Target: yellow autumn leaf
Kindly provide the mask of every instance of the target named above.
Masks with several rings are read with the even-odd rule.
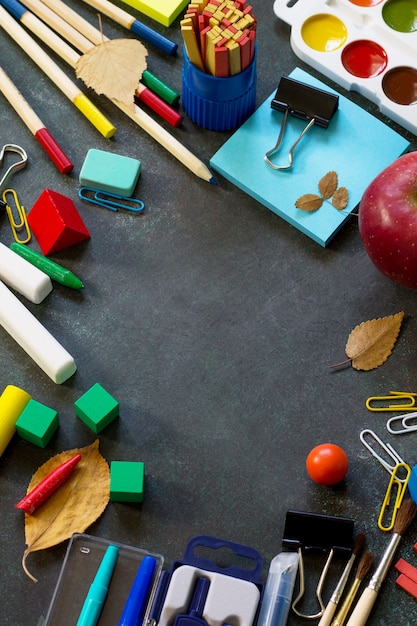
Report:
[[[144,45],[136,39],[115,39],[113,40],[106,40],[90,49],[78,59],[75,68],[76,76],[99,95],[103,94],[110,98],[125,104],[133,109],[134,105],[134,96],[143,73],[147,66],[146,58],[148,53]]]
[[[345,350],[348,358],[355,369],[368,371],[376,368],[383,364],[391,354],[396,342],[404,316],[404,312],[400,312],[396,314],[363,322],[354,328],[349,335]]]
[[[336,171],[330,171],[325,175],[321,178],[318,184],[318,188],[320,193],[324,199],[329,199],[335,192],[337,188],[338,183],[338,179]]]
[[[104,511],[109,501],[110,487],[110,472],[108,464],[99,451],[99,441],[97,440],[92,444],[84,448],[65,451],[51,458],[38,469],[32,477],[27,490],[28,493],[54,469],[77,454],[81,454],[81,458],[70,478],[41,506],[31,515],[25,515],[25,537],[26,547],[23,557],[22,563],[24,571],[33,581],[38,582],[29,572],[26,565],[26,559],[30,553],[51,547],[71,537],[74,532],[84,532]]]
[[[321,207],[323,203],[323,201],[321,197],[315,194],[309,194],[305,194],[296,200],[295,204],[296,208],[306,211],[310,212],[315,211]]]

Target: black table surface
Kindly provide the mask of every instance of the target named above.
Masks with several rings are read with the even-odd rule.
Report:
[[[14,175],[13,186],[28,211],[46,187],[72,198],[92,236],[90,240],[63,250],[53,257],[81,277],[86,287],[79,293],[57,284],[41,305],[25,304],[74,357],[78,372],[64,384],[56,385],[1,328],[0,333],[1,388],[11,384],[25,389],[34,399],[58,411],[61,426],[44,449],[15,436],[0,460],[1,526],[1,624],[33,626],[47,611],[68,543],[29,555],[28,566],[40,581],[36,585],[22,571],[21,560],[25,545],[23,516],[15,507],[35,470],[55,453],[91,444],[97,436],[75,416],[74,402],[96,382],[109,391],[120,403],[120,416],[99,434],[100,452],[107,459],[145,462],[145,495],[143,504],[111,503],[87,533],[164,555],[166,566],[182,556],[188,540],[202,533],[254,547],[263,557],[263,581],[272,557],[281,551],[286,512],[290,509],[354,518],[356,532],[366,532],[368,548],[380,559],[390,537],[377,528],[377,517],[390,476],[362,445],[358,434],[367,427],[391,444],[412,467],[417,462],[415,435],[392,436],[385,429],[387,414],[371,413],[365,407],[366,397],[395,390],[417,391],[416,324],[416,293],[389,281],[375,269],[363,249],[356,220],[353,216],[326,249],[321,247],[220,176],[216,186],[197,178],[108,101],[88,91],[93,100],[118,128],[115,137],[106,141],[2,29],[0,33],[0,62],[76,165],[70,175],[60,174],[4,98],[0,97],[0,144],[14,143],[27,149],[28,167]],[[143,214],[116,213],[78,201],[79,171],[89,148],[98,148],[141,160],[141,173],[135,195],[146,203]],[[271,0],[252,0],[258,26],[257,105],[264,101],[284,75],[299,65],[333,87],[333,83],[298,59],[290,47],[290,28],[275,17]],[[400,312],[406,315],[392,356],[380,367],[365,373],[349,367],[333,370],[328,366],[343,359],[347,335],[360,322]],[[313,484],[305,470],[306,455],[316,444],[330,441],[343,447],[350,459],[346,480],[335,488]],[[415,600],[395,585],[396,572],[391,568],[369,620],[371,626],[405,626],[416,622]],[[232,132],[210,132],[194,125],[185,115],[182,127],[169,130],[206,163]],[[182,49],[173,58],[149,46],[148,68],[180,93]],[[369,99],[338,89],[403,135],[417,148],[416,137],[380,114]],[[324,558],[315,557],[307,576],[306,612],[315,612],[314,589]],[[397,554],[417,566],[416,526],[407,533]],[[179,19],[168,29],[116,1],[135,16],[180,44]],[[131,36],[120,26],[103,17],[104,32],[110,38]],[[96,11],[78,0],[67,2],[96,25]],[[2,243],[11,243],[10,227],[4,214],[0,224]],[[307,623],[291,613],[288,625]],[[74,79],[73,71],[55,56],[57,63]],[[327,600],[332,590],[331,579],[322,592]],[[341,567],[329,575],[336,581]]]

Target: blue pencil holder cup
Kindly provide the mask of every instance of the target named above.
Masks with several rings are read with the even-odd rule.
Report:
[[[238,74],[227,77],[216,77],[201,71],[191,63],[184,48],[184,59],[182,71],[182,96],[183,106],[189,118],[198,125],[208,130],[223,131],[234,129],[241,125],[255,109],[256,95],[256,50],[252,61],[248,67]]]

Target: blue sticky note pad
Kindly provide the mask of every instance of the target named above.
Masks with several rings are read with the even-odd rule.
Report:
[[[307,133],[294,151],[294,161],[291,169],[278,171],[271,168],[264,160],[264,155],[275,146],[283,121],[284,113],[271,108],[271,102],[275,94],[276,89],[226,142],[213,156],[210,161],[211,167],[237,186],[315,241],[325,247],[348,219],[351,213],[357,206],[366,188],[376,175],[409,148],[409,142],[399,134],[369,113],[346,98],[339,94],[339,105],[327,129],[314,125]],[[318,194],[318,182],[328,171],[336,171],[338,178],[338,186],[348,189],[349,199],[347,207],[341,212],[326,201],[317,211],[307,212],[295,207],[296,200],[305,193]],[[273,163],[287,165],[289,150],[306,126],[306,122],[288,115],[283,144],[272,159]],[[289,76],[293,79],[331,93],[336,92],[300,68],[296,68]]]
[[[128,197],[132,196],[139,177],[141,164],[139,160],[124,156],[96,149],[89,149],[79,174],[79,181],[81,185],[102,191]]]

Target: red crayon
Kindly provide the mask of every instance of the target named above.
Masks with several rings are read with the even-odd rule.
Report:
[[[17,509],[23,510],[26,514],[30,515],[42,504],[70,477],[81,458],[81,454],[77,454],[53,470],[18,503],[15,505]]]

